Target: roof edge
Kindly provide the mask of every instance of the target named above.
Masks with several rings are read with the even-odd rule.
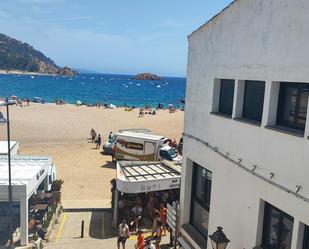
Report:
[[[193,34],[201,29],[214,20],[214,19],[222,14],[237,2],[240,0],[233,0],[232,2],[228,4],[228,5],[215,15],[199,27],[186,37],[189,39]]]

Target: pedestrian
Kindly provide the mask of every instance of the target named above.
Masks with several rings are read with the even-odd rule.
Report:
[[[160,249],[160,245],[162,237],[163,228],[162,227],[162,223],[163,222],[159,221],[158,220],[157,225],[155,239],[155,247],[156,249]]]
[[[125,219],[124,219],[120,225],[119,226],[119,231],[118,235],[117,244],[118,249],[120,249],[120,244],[122,244],[122,248],[125,249],[125,244],[128,237],[129,239],[129,228]]]
[[[95,130],[92,128],[90,134],[92,142],[93,144],[95,142],[96,134]]]
[[[167,210],[164,203],[161,203],[160,205],[159,214],[161,223],[162,221],[163,231],[163,236],[167,235],[166,234],[166,226],[167,214]]]
[[[101,138],[100,133],[97,138],[96,144],[96,148],[99,149],[101,145]]]
[[[144,248],[147,249],[155,249],[154,245],[151,243],[151,239],[150,238],[146,238],[145,244]]]
[[[112,158],[112,162],[115,162],[115,157],[116,147],[117,146],[113,145],[111,154]]]
[[[110,131],[108,139],[111,139],[113,135],[112,131]]]
[[[144,249],[144,238],[143,231],[139,229],[137,232],[137,243],[135,247],[137,249]]]

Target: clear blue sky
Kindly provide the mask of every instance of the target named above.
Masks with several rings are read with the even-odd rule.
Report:
[[[60,66],[66,65],[75,68],[81,68],[106,73],[115,73],[134,74],[140,72],[148,71],[167,76],[185,76],[187,60],[187,36],[232,1],[230,0],[108,0],[2,0],[0,7],[0,32],[29,43],[50,57]]]

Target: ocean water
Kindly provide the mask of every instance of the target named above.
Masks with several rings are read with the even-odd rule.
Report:
[[[29,75],[0,75],[0,97],[9,97],[15,94],[19,98],[27,98],[32,99],[35,97],[41,97],[47,102],[55,102],[56,99],[62,99],[69,103],[76,103],[77,100],[90,104],[99,102],[102,103],[111,103],[120,106],[128,105],[141,106],[148,104],[154,107],[159,103],[166,105],[171,104],[177,106],[181,106],[181,101],[185,96],[185,85],[186,79],[177,77],[165,77],[159,81],[154,81],[134,80],[132,75],[93,74],[80,74],[73,77]]]

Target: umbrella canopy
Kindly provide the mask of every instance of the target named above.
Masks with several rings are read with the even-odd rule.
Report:
[[[15,95],[12,95],[11,97],[12,99],[16,99],[19,98]]]
[[[76,103],[77,105],[81,105],[83,103],[79,100],[77,100]]]

